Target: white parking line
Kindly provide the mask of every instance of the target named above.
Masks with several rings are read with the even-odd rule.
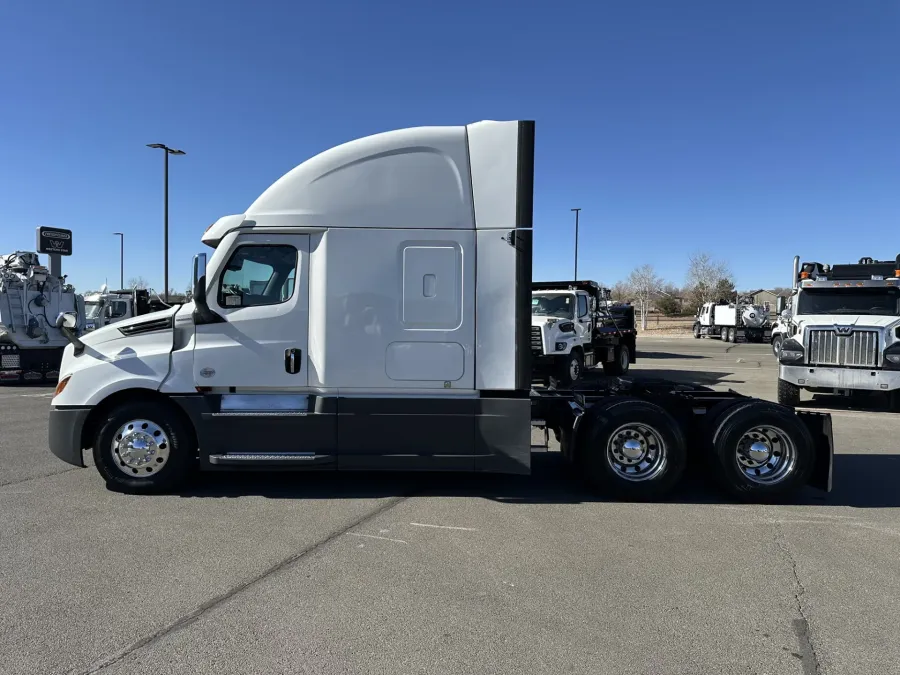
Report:
[[[410,525],[413,526],[430,528],[443,529],[455,530],[468,531],[478,531],[477,529],[473,528],[453,526],[426,524],[411,522]]]

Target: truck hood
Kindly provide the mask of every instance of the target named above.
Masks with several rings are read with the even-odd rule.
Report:
[[[821,315],[798,315],[793,317],[793,321],[798,327],[811,326],[853,325],[862,328],[887,328],[900,323],[900,317],[894,316],[859,315],[843,314],[839,315],[829,314]]]
[[[532,315],[531,320],[531,326],[537,326],[542,328],[546,326],[566,321],[572,321],[572,319],[566,319],[555,317],[535,315]]]
[[[122,333],[120,329],[162,319],[173,317],[177,312],[180,306],[174,306],[167,309],[142,315],[123,320],[97,329],[87,333],[80,338],[85,345],[92,346],[96,346],[113,340],[122,339],[127,339],[127,336]]]

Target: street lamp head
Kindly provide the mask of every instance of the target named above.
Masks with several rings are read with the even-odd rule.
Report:
[[[571,208],[573,209],[569,209],[574,212],[577,212],[583,209],[579,208]]]
[[[124,236],[124,233],[120,232],[115,232],[112,234],[120,236]]]
[[[147,147],[157,149],[161,149],[165,150],[168,154],[177,155],[185,155],[186,153],[181,150],[170,148],[164,144],[155,143],[153,144],[147,144]]]

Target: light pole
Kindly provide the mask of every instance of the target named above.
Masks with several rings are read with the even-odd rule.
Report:
[[[170,148],[164,144],[154,143],[156,144],[147,144],[147,147],[164,150],[164,299],[167,304],[169,297],[168,291],[169,287],[168,280],[168,161],[169,155],[185,155],[185,151]]]
[[[579,219],[579,215],[581,208],[572,208],[571,211],[575,212],[575,259],[574,280],[577,281],[578,279],[577,271],[578,263],[578,241]]]
[[[120,283],[119,288],[124,290],[124,234],[120,232],[116,232],[112,234],[120,237]]]

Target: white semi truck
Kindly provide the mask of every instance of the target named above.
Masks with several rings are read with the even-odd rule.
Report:
[[[636,359],[636,331],[633,308],[609,304],[610,292],[592,281],[533,282],[531,301],[531,344],[535,374],[542,379],[554,378],[559,385],[570,386],[580,380],[586,368],[602,365],[605,373],[611,375],[624,375]]]
[[[784,405],[794,406],[800,402],[801,390],[849,396],[857,391],[886,394],[895,410],[900,410],[900,254],[894,261],[880,261],[862,257],[858,263],[826,265],[816,262],[800,262],[799,255],[794,258],[793,291],[788,309],[781,310],[781,320],[777,337],[780,344],[777,354],[779,361],[778,399]]]
[[[693,327],[693,334],[695,338],[718,336],[722,340],[728,342],[771,342],[772,330],[768,312],[765,307],[744,300],[732,303],[722,302],[717,303],[711,302],[704,303],[699,309]]]
[[[61,313],[72,313],[75,318],[75,330],[80,332],[84,327],[84,307],[82,299],[63,277],[53,277],[47,267],[40,264],[39,254],[29,251],[17,251],[11,254],[0,255],[0,385],[28,383],[56,384],[64,348],[70,343],[56,325],[56,318]]]
[[[91,448],[97,469],[112,489],[137,492],[170,491],[196,469],[431,470],[527,473],[531,470],[531,431],[535,427],[557,435],[563,455],[594,488],[635,499],[658,498],[680,481],[689,453],[708,464],[723,486],[744,500],[784,498],[806,484],[829,490],[833,453],[830,416],[801,412],[735,394],[654,381],[621,380],[592,390],[532,390],[531,287],[534,123],[513,121],[404,129],[345,143],[304,162],[273,183],[243,214],[222,217],[201,236],[214,253],[194,257],[194,302],[71,337],[50,412],[48,445],[57,458],[84,467],[82,449]],[[75,318],[61,313],[57,322],[68,331]]]

